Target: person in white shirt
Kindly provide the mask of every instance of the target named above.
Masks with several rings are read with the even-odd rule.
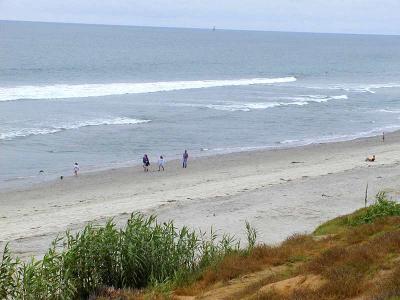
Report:
[[[162,168],[162,171],[166,170],[164,169],[165,161],[162,155],[161,155],[158,161],[158,165],[159,167],[158,171],[160,171]]]
[[[74,165],[74,175],[77,176],[78,176],[78,173],[80,169],[78,164],[77,161]]]

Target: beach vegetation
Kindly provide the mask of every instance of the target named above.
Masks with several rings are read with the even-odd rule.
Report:
[[[318,226],[314,232],[315,235],[319,235],[336,234],[348,230],[350,226],[355,226],[363,224],[372,224],[375,220],[383,217],[392,216],[400,216],[400,203],[392,200],[388,199],[386,192],[381,192],[376,195],[375,202],[371,205],[365,208],[360,209],[349,215],[340,216]]]
[[[376,202],[372,205],[361,211],[359,215],[353,217],[350,221],[351,225],[356,225],[360,224],[371,223],[378,218],[389,216],[400,216],[400,203],[396,202],[397,201],[388,200],[386,193],[381,192],[376,195]]]
[[[246,225],[249,232],[249,246],[241,250],[238,242],[234,237],[225,234],[220,236],[213,230],[208,234],[194,231],[186,227],[177,228],[172,221],[160,223],[155,216],[146,216],[136,213],[131,216],[124,228],[119,229],[112,220],[101,226],[89,224],[81,231],[74,234],[67,232],[64,237],[56,239],[42,259],[25,262],[12,256],[8,245],[5,247],[0,265],[0,299],[84,299],[106,287],[139,289],[151,287],[159,291],[170,290],[174,287],[181,285],[196,277],[204,269],[215,264],[227,255],[246,251],[255,244],[255,230],[248,224]]]

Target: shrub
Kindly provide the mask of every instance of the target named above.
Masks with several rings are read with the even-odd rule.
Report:
[[[368,207],[360,214],[351,219],[350,220],[350,225],[355,225],[366,224],[374,222],[378,218],[389,216],[400,216],[400,204],[394,201],[388,200],[384,192],[377,193],[375,204]]]

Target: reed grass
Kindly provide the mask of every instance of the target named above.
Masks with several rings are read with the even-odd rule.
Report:
[[[218,262],[229,253],[241,251],[247,254],[255,245],[256,231],[246,222],[246,227],[248,234],[248,247],[240,250],[240,244],[234,237],[227,235],[218,236],[212,229],[209,234],[193,231],[186,227],[177,228],[172,221],[163,223],[158,222],[155,216],[146,216],[136,213],[131,216],[124,228],[119,229],[112,220],[101,226],[89,224],[81,231],[75,234],[68,232],[62,237],[54,240],[49,250],[41,260],[32,259],[26,263],[12,256],[9,246],[5,246],[0,264],[0,299],[83,299],[105,287],[139,289],[153,286],[160,288],[160,286],[172,288],[181,285],[194,278],[206,268]]]

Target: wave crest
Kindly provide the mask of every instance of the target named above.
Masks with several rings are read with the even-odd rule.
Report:
[[[32,136],[37,135],[44,135],[57,133],[65,130],[69,130],[92,126],[118,125],[132,125],[136,124],[147,123],[152,120],[131,119],[133,118],[118,117],[120,118],[108,119],[97,119],[74,123],[57,125],[46,128],[24,128],[8,132],[0,133],[0,140],[11,140],[17,138]]]
[[[347,95],[330,96],[322,95],[301,95],[303,96],[289,97],[283,97],[279,100],[286,100],[285,102],[281,101],[263,102],[224,102],[216,104],[208,104],[186,103],[175,103],[174,106],[183,106],[192,107],[205,108],[224,111],[229,111],[233,112],[238,111],[248,112],[254,110],[263,110],[271,108],[279,107],[292,106],[302,106],[307,105],[314,102],[317,103],[322,103],[327,102],[331,100],[343,100],[348,99]]]
[[[394,88],[400,88],[400,83],[378,83],[374,84],[338,84],[323,86],[306,86],[306,88],[314,89],[319,90],[326,90],[324,89],[333,90],[342,90],[348,92],[364,93],[368,93],[375,94],[377,90],[381,89]]]
[[[86,84],[72,85],[62,84],[42,86],[28,86],[6,87],[0,87],[0,101],[6,101],[26,99],[61,99],[70,98],[93,97],[129,94],[138,94],[170,91],[179,90],[207,88],[230,86],[241,86],[263,84],[287,83],[296,81],[296,77],[284,77],[280,78],[258,78],[248,79],[226,80],[210,80],[188,81],[155,82],[145,83],[118,83],[96,84]]]
[[[292,139],[284,140],[277,143],[283,145],[298,146],[303,146],[312,144],[323,143],[336,142],[354,140],[360,138],[364,138],[379,135],[383,132],[393,132],[400,129],[400,125],[387,125],[389,126],[377,127],[367,131],[362,131],[357,133],[351,134],[336,135],[322,136],[313,138],[299,139]]]

